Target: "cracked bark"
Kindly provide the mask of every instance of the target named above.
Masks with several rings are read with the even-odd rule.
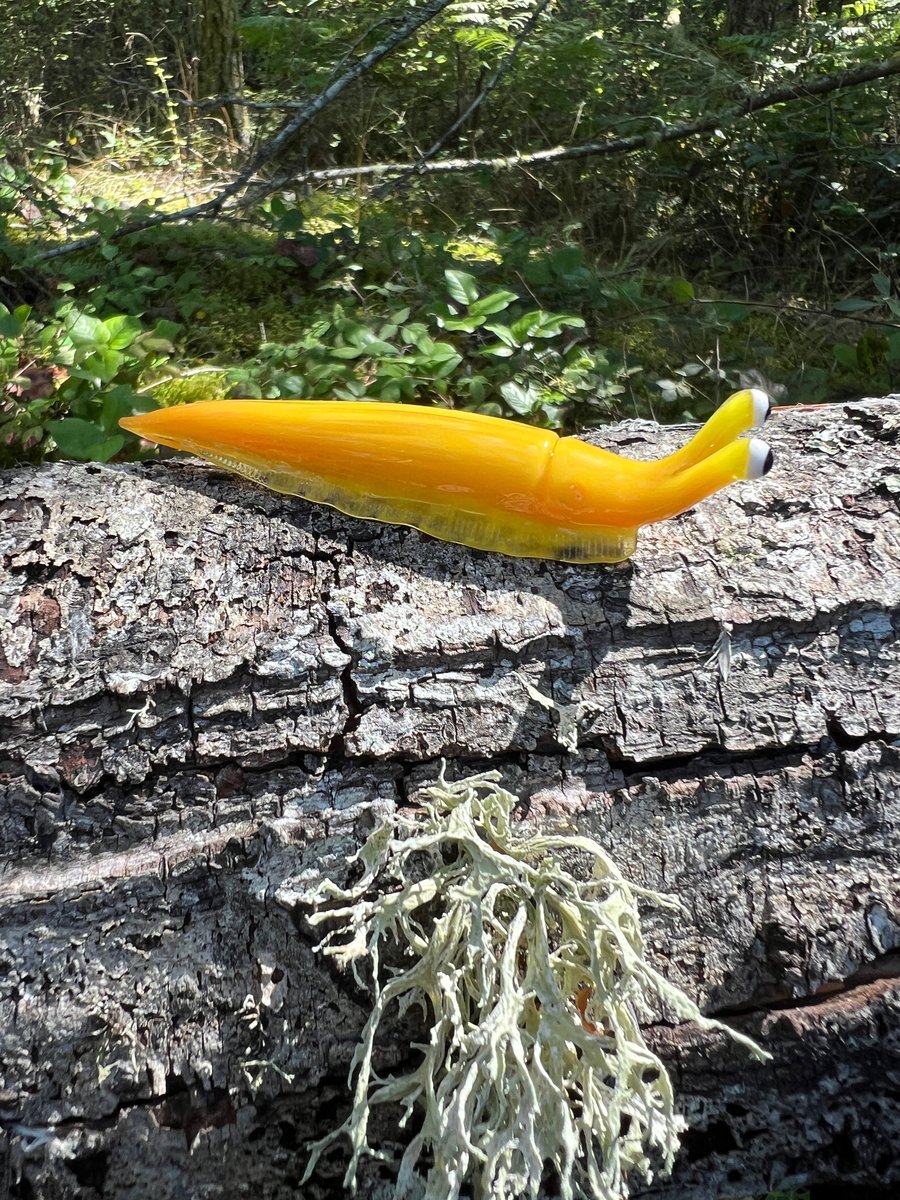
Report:
[[[644,1194],[667,1200],[743,1197],[784,1186],[833,1183],[893,1196],[900,1178],[900,907],[897,846],[900,829],[900,481],[898,397],[773,418],[777,467],[765,481],[740,486],[643,535],[635,560],[622,567],[574,567],[493,557],[276,496],[191,461],[123,467],[63,464],[3,475],[0,586],[0,905],[0,1124],[4,1127],[0,1193],[15,1199],[297,1195],[306,1140],[333,1126],[347,1106],[346,1074],[367,998],[316,958],[295,897],[304,871],[339,870],[379,812],[414,799],[444,756],[458,775],[497,763],[535,818],[581,827],[599,836],[635,881],[680,895],[689,916],[651,915],[647,935],[661,968],[704,1006],[762,1040],[775,1059],[762,1067],[719,1038],[660,1020],[650,1034],[672,1068],[691,1130],[673,1176]],[[645,455],[683,435],[632,422],[603,433],[605,442]],[[565,752],[557,714],[532,701],[526,683],[577,714],[579,752]],[[340,1196],[341,1162],[331,1158],[302,1194],[314,1200]],[[410,1024],[385,1041],[383,1067],[402,1062],[423,1032]],[[376,1164],[360,1189],[364,1200],[391,1194]],[[714,650],[722,629],[730,630],[730,673],[723,679]],[[379,1132],[389,1151],[402,1134],[385,1124]]]

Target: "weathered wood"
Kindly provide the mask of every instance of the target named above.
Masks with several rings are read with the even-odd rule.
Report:
[[[765,481],[736,486],[682,518],[646,531],[631,564],[606,568],[511,560],[434,542],[412,531],[370,524],[264,492],[194,462],[121,467],[58,465],[2,476],[0,643],[0,906],[0,1121],[6,1131],[0,1193],[19,1199],[215,1196],[296,1197],[306,1138],[331,1128],[347,1105],[346,1073],[367,997],[316,958],[297,903],[298,881],[309,869],[339,871],[379,810],[409,802],[445,755],[456,775],[496,764],[536,817],[590,828],[635,880],[680,895],[690,916],[648,916],[649,938],[662,970],[703,1004],[763,1040],[775,1061],[760,1067],[721,1038],[659,1023],[653,1041],[672,1064],[692,1129],[674,1175],[651,1192],[662,1200],[737,1198],[783,1186],[836,1181],[897,1189],[900,1161],[890,1148],[900,1134],[900,647],[900,398],[777,415],[767,432],[778,461]],[[646,455],[683,435],[634,422],[606,432],[604,442]],[[336,1159],[301,1194],[314,1199],[342,1195]],[[529,685],[577,716],[578,752],[567,749],[569,721],[534,700]],[[401,1062],[421,1032],[410,1026],[384,1046],[384,1063]],[[361,1193],[365,1200],[391,1194],[374,1166]],[[730,671],[716,644],[730,629]]]

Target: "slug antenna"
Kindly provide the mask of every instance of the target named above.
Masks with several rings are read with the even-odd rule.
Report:
[[[659,465],[667,475],[689,469],[722,449],[750,430],[761,428],[773,408],[768,394],[757,388],[750,388],[732,394],[715,412],[685,447],[661,460]]]

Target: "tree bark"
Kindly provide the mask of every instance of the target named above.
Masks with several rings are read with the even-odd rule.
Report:
[[[810,17],[811,0],[727,0],[725,20],[725,35],[764,33],[793,28]]]
[[[198,99],[210,96],[242,97],[244,81],[243,63],[238,25],[240,8],[238,0],[191,0],[191,18]],[[245,147],[249,137],[249,124],[247,108],[239,104],[224,104],[223,110],[227,115],[231,135],[239,146]]]
[[[648,914],[648,938],[658,966],[704,1007],[760,1040],[775,1057],[762,1066],[720,1037],[660,1020],[649,1032],[671,1067],[690,1130],[672,1178],[641,1194],[664,1200],[735,1200],[781,1187],[835,1184],[895,1196],[900,1162],[892,1150],[900,1133],[900,686],[900,397],[775,415],[767,432],[777,464],[766,480],[737,485],[681,518],[646,530],[629,565],[578,567],[486,555],[272,494],[190,460],[127,466],[56,464],[2,476],[0,643],[0,1122],[4,1130],[0,1193],[14,1200],[342,1196],[340,1156],[331,1157],[300,1192],[306,1141],[338,1124],[349,1104],[346,1076],[368,997],[316,956],[297,896],[312,871],[339,873],[378,813],[412,802],[445,757],[456,776],[497,765],[531,817],[581,828],[599,837],[634,881],[681,896],[688,915]],[[603,432],[604,443],[650,457],[685,435],[635,421]],[[382,1070],[409,1061],[424,1031],[410,1014],[383,1046]],[[576,751],[554,711],[532,700],[526,684],[578,715]],[[391,1195],[389,1169],[374,1163],[360,1188],[364,1200]],[[381,1146],[392,1153],[404,1133],[382,1123]]]

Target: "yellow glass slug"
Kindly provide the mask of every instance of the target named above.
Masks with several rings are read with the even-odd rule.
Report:
[[[755,388],[733,393],[684,448],[654,463],[632,460],[574,438],[494,417],[461,411],[374,402],[233,400],[202,402],[123,419],[121,425],[138,436],[200,456],[275,490],[332,506],[351,516],[411,526],[443,540],[509,555],[585,563],[622,561],[634,553],[638,527],[677,515],[731,482],[763,476],[772,465],[772,452],[759,438],[741,439],[740,435],[762,424],[771,409],[767,395]]]

